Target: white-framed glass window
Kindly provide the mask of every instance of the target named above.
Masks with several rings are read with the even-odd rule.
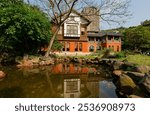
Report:
[[[76,25],[67,25],[67,35],[78,35],[78,26]]]

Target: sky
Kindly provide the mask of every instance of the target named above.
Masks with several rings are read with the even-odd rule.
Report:
[[[106,23],[101,23],[100,29],[103,30],[114,28],[121,27],[127,27],[141,25],[139,24],[147,19],[148,20],[150,20],[150,0],[131,0],[131,4],[130,5],[129,10],[132,14],[132,17],[128,19],[126,23],[121,25],[113,24],[114,25],[109,25]],[[34,0],[29,0],[32,1],[36,1]],[[96,0],[98,1],[100,0]]]
[[[140,23],[146,20],[146,19],[149,20],[150,20],[150,0],[131,0],[131,2],[129,10],[130,12],[131,10],[132,16],[130,19],[128,19],[126,23],[121,25],[121,26],[125,27],[135,26],[140,25]],[[113,28],[120,27],[120,26],[114,25],[108,26],[107,24],[103,24],[102,22],[101,27],[102,30]]]

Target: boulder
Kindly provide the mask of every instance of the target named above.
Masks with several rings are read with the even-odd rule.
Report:
[[[125,62],[120,61],[116,61],[115,63],[114,61],[113,68],[115,70],[121,69],[124,63]]]
[[[134,81],[138,83],[144,78],[145,74],[137,72],[127,72],[126,74],[132,78],[133,80]]]
[[[143,84],[145,89],[150,93],[150,72],[148,73],[147,74],[146,72],[145,77],[142,84]]]
[[[135,65],[135,64],[130,62],[124,61],[122,62],[124,62],[124,66],[127,67],[134,67]]]
[[[150,71],[150,67],[149,66],[145,66],[141,65],[143,66],[139,66],[135,68],[136,73],[137,72],[144,73],[148,73]]]
[[[38,64],[40,60],[40,58],[39,57],[35,57],[30,60],[35,64]]]
[[[45,65],[51,65],[55,63],[51,60],[46,60],[45,63]]]
[[[0,55],[0,64],[4,66],[7,66],[16,64],[15,57],[15,55],[14,54],[2,53],[4,54]]]
[[[39,65],[42,66],[46,65],[45,62],[46,61],[41,61],[40,60]]]
[[[6,75],[3,71],[0,71],[0,79],[4,78]]]
[[[130,95],[127,97],[132,98],[142,98],[142,97],[135,95]]]
[[[122,73],[122,71],[120,70],[114,70],[113,73],[115,76],[120,76]]]
[[[126,95],[130,95],[133,94],[134,90],[135,90],[136,86],[132,79],[128,76],[124,74],[121,74],[119,77],[118,81],[116,83],[117,89],[121,92]]]
[[[25,67],[32,66],[33,66],[33,62],[30,60],[23,60],[22,66],[27,66]]]
[[[71,62],[76,63],[80,63],[79,59],[77,58],[73,58],[72,57]]]
[[[124,61],[124,65],[123,63],[122,68],[124,71],[133,71],[135,67],[135,64],[133,63]]]

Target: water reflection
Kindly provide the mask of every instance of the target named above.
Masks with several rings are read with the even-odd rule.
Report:
[[[114,92],[116,88],[114,84],[113,85],[112,81],[107,81],[103,80],[105,81],[100,81],[99,86],[100,84],[100,92],[99,96],[103,98],[116,98],[117,96],[115,92]],[[113,91],[112,92],[112,90],[113,90]]]
[[[103,67],[95,67],[87,66],[72,64],[68,64],[64,63],[66,64],[58,64],[54,66],[48,66],[36,68],[23,68],[19,69],[14,67],[8,68],[4,68],[4,72],[5,70],[7,74],[7,77],[1,81],[0,82],[0,97],[25,97],[32,98],[36,97],[40,98],[42,97],[55,98],[53,97],[62,98],[77,98],[82,97],[80,98],[90,97],[94,98],[103,97],[117,97],[115,94],[115,89],[114,85],[111,85],[112,82],[110,82],[111,78],[109,77],[108,76],[102,68]]]
[[[76,97],[76,98],[80,97],[80,79],[64,79],[64,85],[63,83],[64,89],[64,97],[67,98],[72,98]]]
[[[52,68],[52,73],[55,74],[84,74],[95,73],[96,71],[97,70],[93,67],[89,67],[76,64],[70,63],[71,64],[63,63],[65,64],[60,64],[54,65],[56,66]]]

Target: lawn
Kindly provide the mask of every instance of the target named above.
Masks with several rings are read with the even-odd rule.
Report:
[[[122,60],[126,59],[130,62],[132,62],[139,65],[146,65],[150,66],[150,56],[143,55],[137,54],[133,55],[129,55],[125,58],[120,59]]]

